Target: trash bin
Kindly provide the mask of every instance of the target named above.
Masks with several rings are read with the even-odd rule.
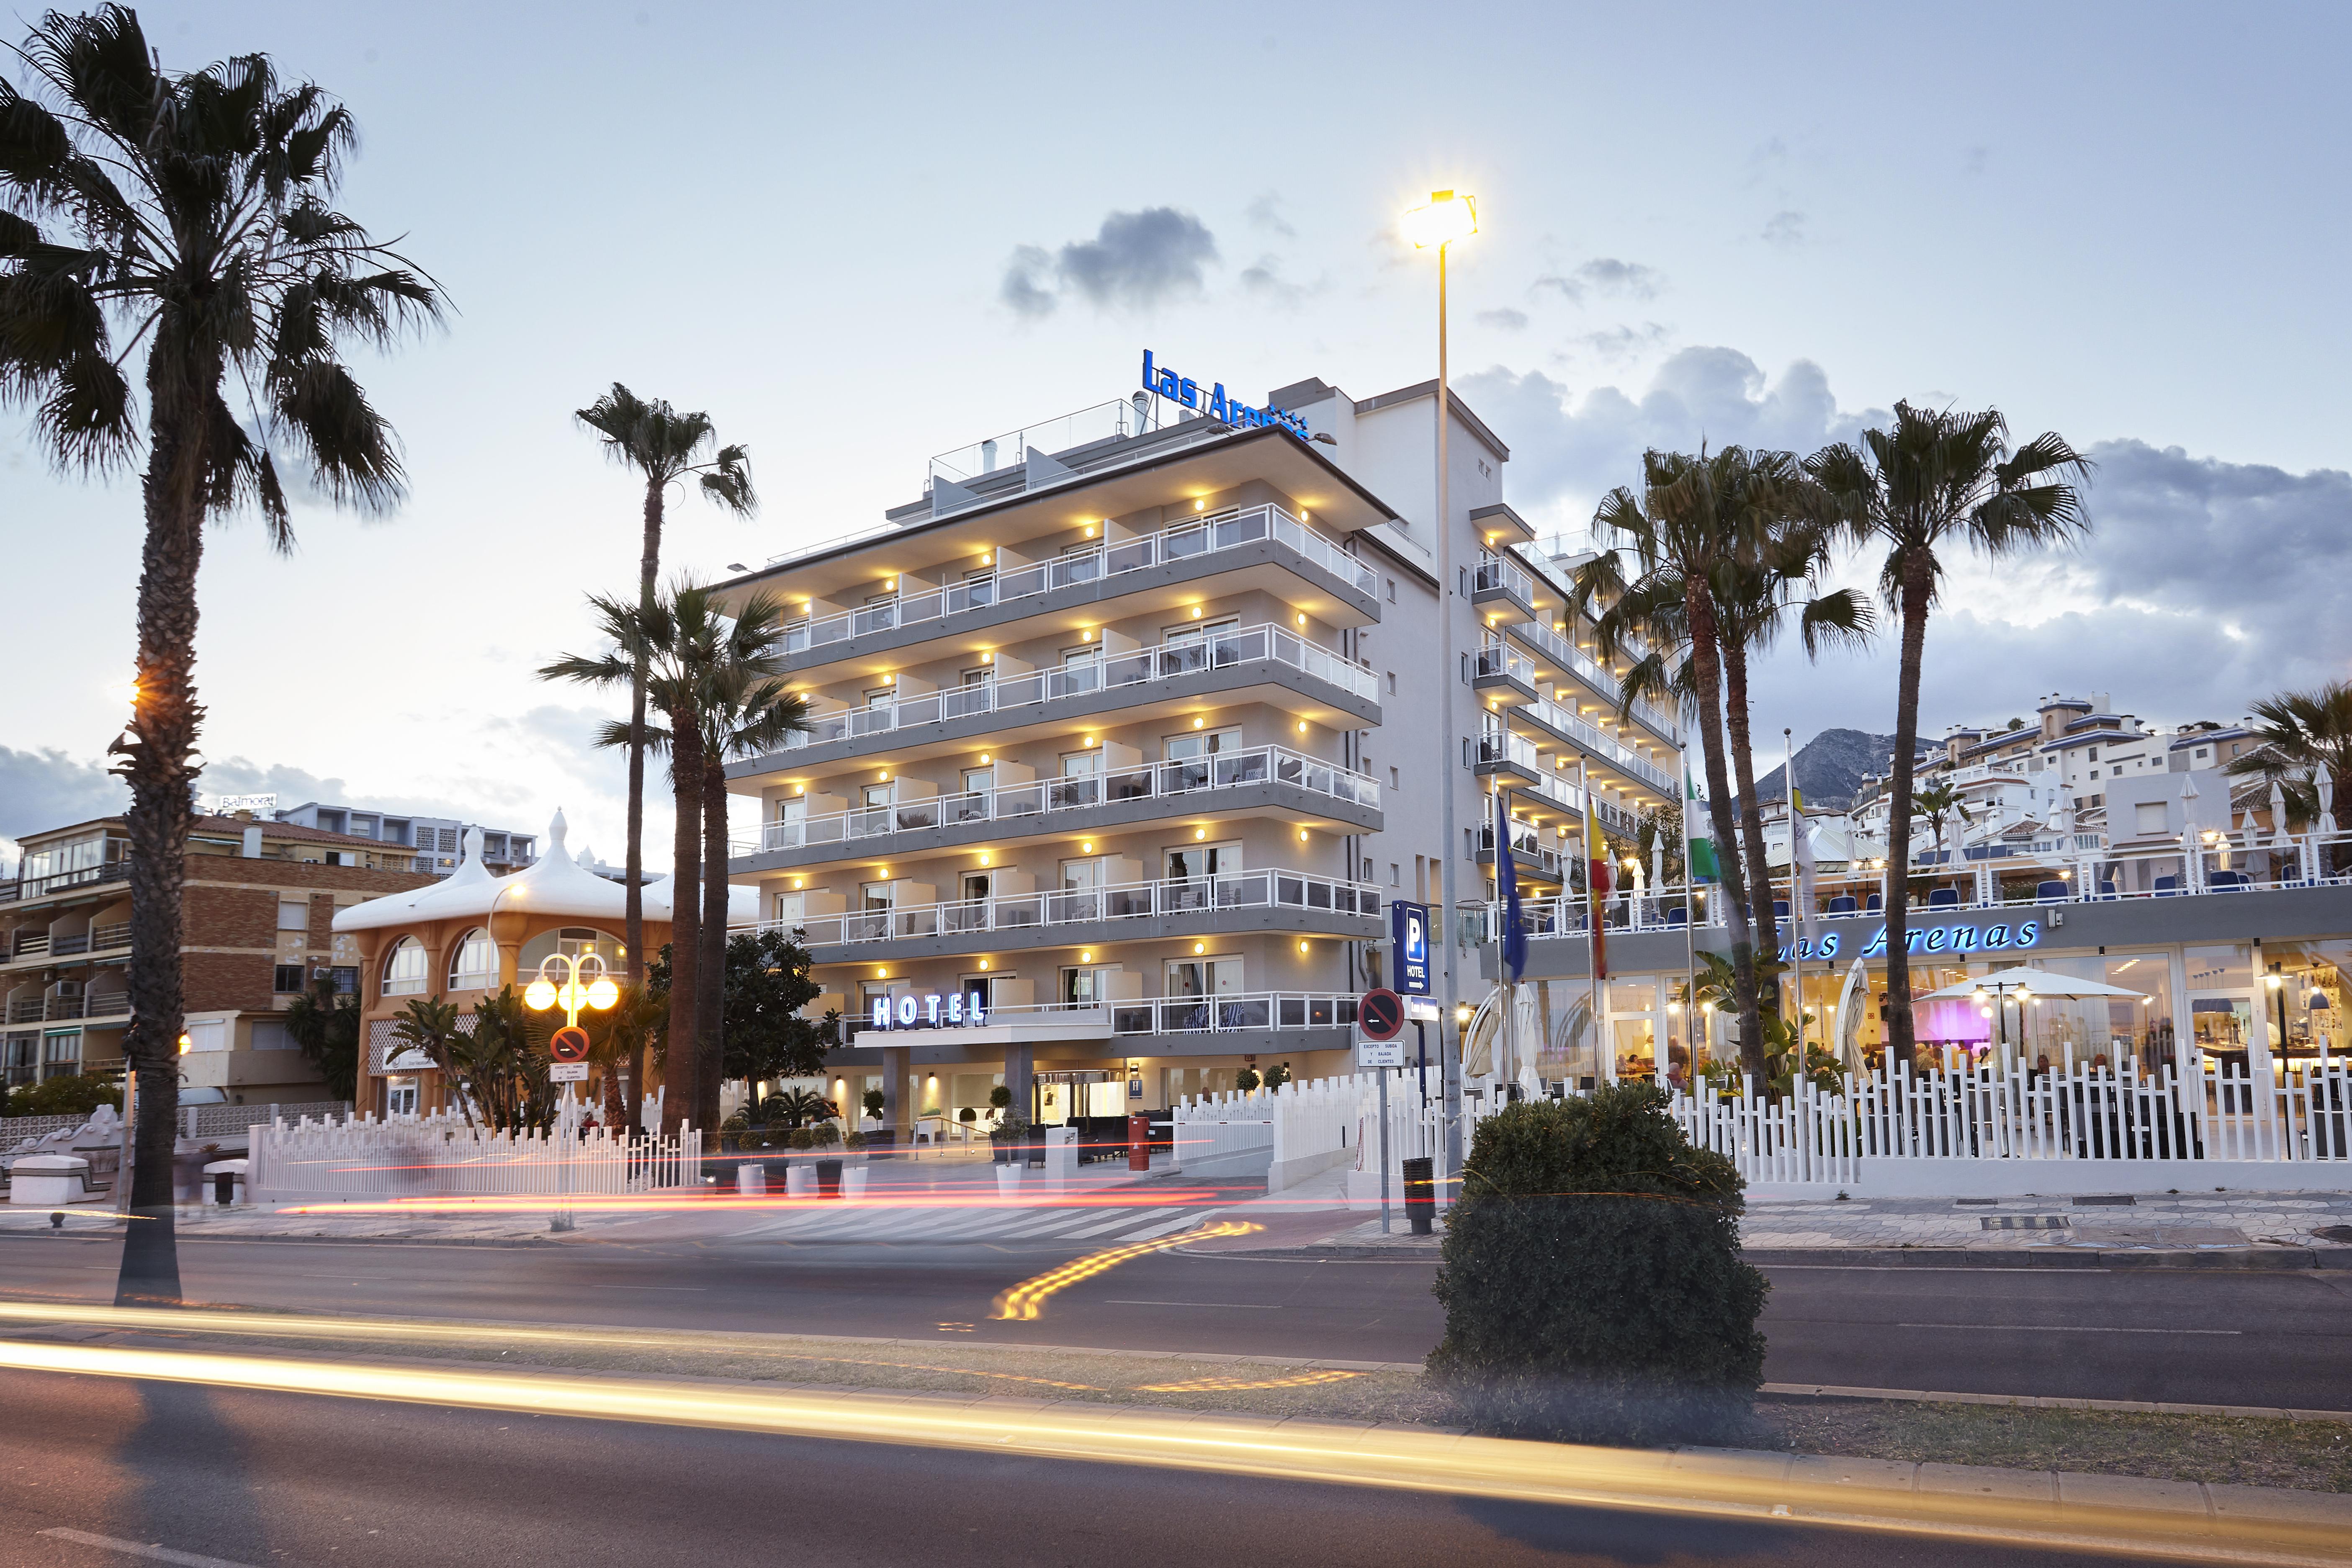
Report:
[[[1433,1159],[1430,1157],[1406,1158],[1402,1163],[1404,1205],[1412,1235],[1433,1235],[1435,1205]]]
[[[1150,1163],[1150,1119],[1148,1114],[1131,1114],[1128,1119],[1128,1134],[1129,1166],[1131,1172],[1149,1172]]]
[[[819,1199],[838,1199],[841,1195],[841,1183],[844,1163],[840,1158],[821,1158],[814,1163]]]

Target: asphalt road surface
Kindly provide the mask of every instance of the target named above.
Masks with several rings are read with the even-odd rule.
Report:
[[[48,1374],[0,1377],[0,1466],[10,1503],[0,1514],[0,1568],[124,1568],[143,1560],[201,1568],[331,1563],[358,1568],[562,1563],[568,1566],[787,1562],[825,1564],[1092,1564],[1132,1561],[1277,1568],[1433,1563],[1932,1568],[1997,1561],[2052,1567],[2113,1560],[1881,1534],[1531,1505],[1066,1461]]]
[[[1428,1289],[1434,1266],[1423,1259],[1298,1261],[1172,1250],[1136,1258],[1054,1295],[1036,1321],[992,1322],[986,1312],[998,1291],[1089,1250],[1087,1244],[886,1245],[615,1243],[487,1247],[209,1240],[183,1243],[184,1287],[191,1299],[292,1310],[757,1331],[988,1339],[992,1341],[1409,1362],[1423,1358],[1442,1332],[1442,1315]],[[2352,1407],[2352,1273],[1821,1268],[1771,1267],[1769,1380],[1928,1390],[2304,1407]],[[119,1242],[36,1235],[0,1237],[0,1291],[10,1297],[110,1300]]]

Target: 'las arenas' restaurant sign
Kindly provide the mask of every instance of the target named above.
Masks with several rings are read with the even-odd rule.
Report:
[[[1906,952],[1911,955],[2034,948],[2042,934],[2039,921],[2029,920],[2014,923],[2002,922],[1982,927],[1969,923],[1910,928],[1906,934]],[[1780,946],[1778,957],[1783,963],[1836,959],[1841,952],[1842,937],[1832,931],[1819,937]],[[1885,956],[1887,943],[1886,928],[1882,923],[1859,955],[1866,959]]]

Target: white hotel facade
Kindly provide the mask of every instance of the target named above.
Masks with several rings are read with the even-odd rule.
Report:
[[[1450,403],[1451,516],[1436,517],[1434,383],[1362,400],[1309,380],[1221,418],[1144,394],[933,459],[924,492],[860,534],[793,552],[723,584],[735,602],[757,590],[781,596],[793,617],[792,676],[813,707],[813,730],[784,751],[732,763],[730,787],[760,799],[760,835],[736,846],[731,879],[758,889],[762,922],[804,931],[825,996],[858,1030],[828,1064],[848,1095],[882,1087],[893,1126],[986,1106],[997,1083],[1044,1121],[1152,1109],[1279,1063],[1302,1079],[1346,1070],[1355,996],[1381,979],[1391,900],[1438,903],[1444,858],[1454,858],[1457,904],[1484,906],[1493,881],[1492,789],[1511,801],[1510,853],[1530,894],[1559,893],[1562,843],[1590,808],[1616,826],[1672,795],[1679,736],[1669,718],[1645,710],[1617,724],[1615,680],[1578,645],[1559,573],[1503,497],[1507,448],[1457,397]],[[1454,949],[1465,999],[1484,994],[1469,948]],[[1452,583],[1439,581],[1439,527],[1451,529]],[[1441,657],[1440,616],[1451,617],[1455,660]],[[1450,680],[1454,732],[1439,721]]]

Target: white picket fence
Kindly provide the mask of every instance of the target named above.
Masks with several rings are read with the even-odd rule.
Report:
[[[700,1148],[693,1131],[635,1141],[598,1129],[583,1133],[567,1121],[547,1135],[496,1133],[446,1113],[407,1118],[278,1121],[251,1128],[249,1191],[257,1202],[320,1197],[388,1200],[409,1197],[487,1196],[562,1197],[653,1193],[688,1185],[698,1163],[683,1152]]]
[[[1273,1108],[1279,1103],[1285,1089],[1244,1091],[1223,1091],[1182,1098],[1171,1110],[1171,1152],[1176,1168],[1199,1167],[1272,1150],[1276,1137],[1276,1118]]]

